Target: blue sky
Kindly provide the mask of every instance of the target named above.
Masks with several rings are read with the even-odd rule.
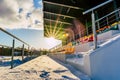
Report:
[[[15,29],[11,30],[6,30],[13,34],[17,36],[19,38],[23,40],[31,45],[36,48],[39,48],[41,45],[41,38],[43,38],[43,30],[39,30],[25,29]],[[18,46],[17,44],[16,46]],[[21,45],[21,44],[20,43],[20,45]]]
[[[41,0],[34,0],[34,4],[35,8],[40,8],[44,6],[40,5],[39,6],[39,1],[43,1]]]

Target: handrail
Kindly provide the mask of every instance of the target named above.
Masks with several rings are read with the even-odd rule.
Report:
[[[93,11],[109,3],[113,1],[114,0],[109,0],[105,2],[92,8],[84,12],[83,11],[83,15]]]
[[[31,46],[25,42],[14,35],[5,30],[0,27],[0,30],[14,38],[20,41],[28,46]]]
[[[96,22],[97,22],[105,18],[106,17],[107,17],[112,14],[118,11],[120,11],[120,9],[118,9],[106,15],[95,21]]]
[[[22,52],[22,62],[24,58],[24,44],[28,46],[29,49],[30,45],[19,38],[9,32],[5,30],[0,27],[0,30],[10,36],[13,37],[12,47],[10,48],[12,48],[11,53],[12,53],[11,56],[11,70],[14,66],[14,60],[13,62],[14,58],[14,53],[15,43],[15,39],[16,39],[21,42],[23,43]],[[8,47],[9,46],[1,45],[0,46]]]
[[[117,12],[120,12],[120,8],[117,9],[104,16],[96,20],[95,21],[96,25],[97,23],[96,27],[103,26],[105,26],[109,24],[110,26],[109,22],[110,23],[116,20],[117,19],[112,20],[114,19],[111,20],[111,16],[113,18],[116,14],[114,13],[117,13],[118,17],[119,18],[120,18],[120,14]],[[108,20],[104,18],[108,18],[109,16],[108,23],[106,21]],[[91,31],[90,29],[88,33]],[[114,15],[114,16],[113,17],[113,15]],[[106,20],[103,20],[104,19]],[[105,22],[105,23],[104,24],[104,22]],[[90,26],[91,26],[91,25],[90,24]]]

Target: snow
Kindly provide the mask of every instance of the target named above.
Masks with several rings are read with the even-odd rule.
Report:
[[[99,48],[90,53],[90,54],[89,58],[90,57],[89,61],[90,59],[89,63],[90,61],[91,78],[95,80],[120,80],[120,74],[119,76],[120,72],[120,67],[119,69],[120,63],[119,64],[120,58],[120,49],[119,51],[120,47],[120,33],[117,34],[113,36],[112,37],[112,38],[100,45],[99,44]]]
[[[83,62],[83,58],[75,58],[71,59],[67,59],[67,62],[70,62],[83,65],[84,63]]]
[[[43,56],[41,56],[34,59],[23,64],[12,69],[9,69],[9,66],[5,67],[3,66],[1,67],[0,65],[0,80],[42,80],[40,79],[45,80],[43,79],[50,80],[60,79],[63,80],[81,80],[81,79],[77,77],[72,73],[71,72],[67,67],[65,67],[49,57],[45,55]]]
[[[78,69],[71,65],[67,63],[67,64],[55,59],[57,62],[66,67],[72,72],[73,72],[74,76],[75,75],[82,80],[90,80],[90,77],[89,76],[84,74],[78,70]]]
[[[120,34],[116,34],[118,35],[114,35],[113,38],[110,39],[103,43],[104,44],[99,45],[99,47],[105,46],[105,45],[113,43],[113,42],[119,38],[120,38]]]

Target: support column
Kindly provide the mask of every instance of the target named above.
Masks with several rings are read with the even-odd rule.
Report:
[[[96,31],[95,20],[95,16],[93,10],[91,15],[92,19],[92,27],[93,31],[94,43],[94,49],[98,48],[97,47],[97,36]]]
[[[28,58],[29,52],[30,47],[28,45],[28,49],[27,56]]]
[[[12,52],[11,63],[11,70],[13,68],[14,62],[13,63],[14,56],[14,52],[15,40],[13,39],[12,47],[12,51],[11,54]]]
[[[23,43],[22,50],[22,62],[24,58],[24,45]]]

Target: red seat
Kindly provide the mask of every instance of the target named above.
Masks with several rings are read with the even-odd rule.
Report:
[[[92,42],[94,40],[93,35],[90,35],[89,40],[87,41]]]

